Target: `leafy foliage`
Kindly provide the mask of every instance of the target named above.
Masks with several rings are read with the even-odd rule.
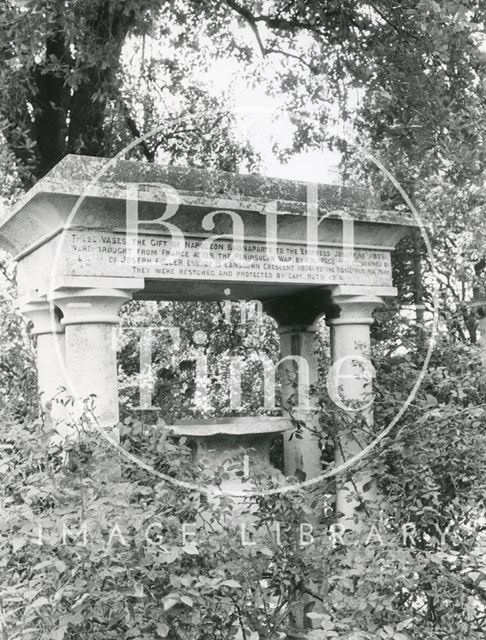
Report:
[[[484,536],[485,383],[477,347],[477,316],[468,303],[480,300],[484,272],[485,66],[484,51],[485,6],[471,0],[339,1],[206,2],[146,0],[5,1],[0,9],[0,120],[5,144],[1,151],[2,197],[11,199],[51,168],[66,152],[112,155],[153,127],[157,133],[131,151],[135,158],[226,169],[255,168],[260,158],[235,135],[231,91],[216,95],[202,81],[209,62],[226,57],[248,69],[248,83],[264,78],[267,92],[284,93],[294,129],[294,140],[282,156],[329,141],[344,152],[344,177],[359,177],[380,189],[385,202],[399,211],[404,206],[380,175],[353,152],[353,142],[363,142],[395,175],[429,223],[440,297],[440,339],[421,389],[381,451],[366,461],[378,478],[384,502],[381,514],[370,513],[370,528],[357,540],[342,539],[333,529],[332,482],[309,493],[257,499],[259,512],[249,514],[256,545],[242,546],[240,529],[226,522],[234,508],[229,501],[209,509],[205,495],[165,483],[123,460],[120,476],[108,473],[114,456],[89,432],[60,450],[49,444],[50,426],[33,417],[33,346],[12,303],[12,274],[2,259],[2,270],[8,283],[1,299],[1,405],[0,636],[31,639],[166,638],[170,640],[273,638],[306,619],[314,624],[308,638],[408,640],[479,639],[484,635],[486,587]],[[277,355],[277,339],[271,322],[226,324],[223,310],[213,305],[133,305],[123,313],[120,361],[123,448],[170,476],[201,479],[184,446],[162,437],[163,423],[188,414],[228,414],[226,387],[229,353],[246,357],[243,412],[252,414],[260,408],[259,357]],[[401,322],[399,309],[391,304],[375,325],[374,359],[377,369],[375,430],[382,430],[403,402],[424,362],[421,348],[430,339],[427,321],[432,302],[433,265],[419,238],[402,244],[394,266],[401,302],[419,304],[414,323]],[[161,412],[138,413],[139,328],[155,326],[153,402]],[[202,405],[194,394],[194,359],[199,351],[211,361],[211,407]],[[329,465],[340,416],[322,397],[323,462]],[[182,328],[180,355],[175,356],[170,336],[157,329],[168,325]],[[312,523],[314,544],[300,545],[301,523]],[[196,523],[197,535],[183,543],[182,522]],[[197,346],[193,333],[202,330],[208,339]],[[345,136],[327,127],[337,118]],[[281,522],[280,544],[276,544],[275,522]],[[83,545],[83,522],[91,535]]]
[[[255,498],[241,508],[227,498],[215,503],[196,490],[190,491],[161,480],[121,457],[121,475],[112,474],[116,455],[94,433],[86,433],[60,449],[49,443],[50,425],[29,418],[22,424],[3,416],[1,468],[3,511],[0,541],[1,598],[5,633],[34,638],[166,637],[171,640],[239,637],[274,638],[312,607],[315,624],[309,638],[381,638],[438,640],[444,637],[481,638],[485,593],[483,464],[486,445],[484,410],[479,400],[485,382],[476,356],[472,349],[443,340],[413,407],[372,465],[379,475],[384,507],[359,534],[345,534],[336,526],[328,498],[333,486],[319,486],[313,491]],[[181,480],[216,482],[192,464],[188,448],[165,437],[163,423],[146,423],[127,417],[121,427],[121,446],[160,472]],[[412,354],[390,357],[377,351],[375,360],[379,368],[377,399],[380,421],[394,412],[417,369]],[[270,478],[260,476],[261,487],[272,486]]]

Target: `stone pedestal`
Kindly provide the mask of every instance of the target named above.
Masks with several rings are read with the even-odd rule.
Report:
[[[193,449],[193,458],[195,462],[200,462],[211,471],[231,466],[228,479],[224,480],[220,486],[222,492],[238,492],[253,491],[255,486],[251,479],[253,474],[258,470],[270,472],[277,480],[281,480],[281,473],[270,465],[269,455],[271,445],[277,436],[292,428],[292,423],[287,418],[264,416],[265,415],[233,418],[214,418],[206,420],[186,420],[170,427],[175,436],[186,437]]]
[[[343,412],[345,426],[341,428],[336,440],[335,460],[337,466],[361,452],[371,439],[370,428],[373,422],[372,395],[372,381],[374,373],[370,359],[370,326],[373,322],[372,311],[383,302],[382,298],[364,293],[360,294],[346,295],[338,290],[332,298],[339,310],[339,316],[328,321],[331,328],[331,345],[332,367],[328,377],[328,391],[334,404]],[[355,472],[351,471],[351,479],[345,480],[338,475],[337,484],[336,509],[342,523],[349,529],[355,529],[360,520],[359,509],[366,502],[376,502],[376,490],[371,474],[366,471]]]

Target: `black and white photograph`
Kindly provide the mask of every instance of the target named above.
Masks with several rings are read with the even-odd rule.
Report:
[[[486,636],[486,2],[477,0],[0,0],[0,640],[484,640]]]

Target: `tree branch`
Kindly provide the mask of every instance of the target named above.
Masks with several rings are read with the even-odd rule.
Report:
[[[142,137],[142,135],[137,125],[135,119],[131,115],[128,107],[124,101],[120,102],[124,118],[128,129],[132,135],[134,139],[138,139]],[[139,144],[145,157],[149,163],[153,163],[155,159],[155,149],[151,150],[145,139],[142,139]]]
[[[242,17],[247,22],[254,33],[259,47],[261,52],[264,57],[266,56],[267,52],[262,40],[256,23],[261,18],[255,18],[249,9],[240,5],[234,0],[227,0],[227,4]]]

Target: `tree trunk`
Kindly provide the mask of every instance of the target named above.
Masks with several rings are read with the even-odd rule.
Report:
[[[121,51],[128,31],[134,20],[134,14],[125,15],[123,3],[119,7],[111,0],[103,0],[100,4],[96,13],[91,20],[90,24],[96,48],[104,54],[102,66],[93,65],[83,69],[86,79],[73,93],[70,105],[70,119],[67,149],[69,153],[74,153],[90,155],[102,155],[107,152],[104,131],[104,123],[107,106],[116,93],[114,82],[119,66]]]
[[[53,70],[43,65],[38,65],[35,70],[35,81],[38,91],[35,102],[34,131],[38,149],[39,161],[36,173],[38,177],[42,176],[61,160],[66,151],[67,108],[70,92],[62,72]],[[50,66],[54,61],[63,64],[70,64],[71,58],[66,43],[64,32],[60,25],[58,29],[46,42],[45,64]]]

